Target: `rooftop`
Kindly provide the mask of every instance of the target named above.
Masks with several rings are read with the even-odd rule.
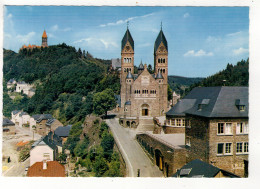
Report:
[[[237,118],[248,117],[248,110],[249,106],[248,101],[248,87],[231,87],[223,86],[221,87],[196,87],[187,95],[174,106],[165,114],[168,116],[183,115],[187,114],[205,117],[228,117],[232,118],[237,117]],[[238,101],[246,107],[241,111],[237,106]]]
[[[3,121],[2,126],[15,126],[15,124],[10,120],[6,118],[3,118]]]
[[[69,135],[70,130],[72,126],[73,125],[68,125],[66,126],[60,126],[54,131],[55,135],[59,136],[60,137],[68,137]]]
[[[238,177],[238,176],[223,170],[210,164],[209,164],[198,159],[196,159],[190,162],[185,165],[172,176],[175,177],[197,177],[195,178],[202,177],[215,177],[220,171],[225,175],[223,176],[234,177]]]
[[[43,169],[43,162],[37,162],[32,165],[28,170],[27,176],[30,177],[65,177],[65,167],[56,161],[47,161],[47,168],[45,169]]]

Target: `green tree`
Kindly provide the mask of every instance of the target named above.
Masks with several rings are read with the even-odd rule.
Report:
[[[172,99],[173,95],[172,97],[173,93],[172,88],[171,90],[169,83],[167,89],[168,91],[168,101],[171,100],[172,100]]]
[[[104,157],[109,160],[110,160],[111,157],[113,152],[114,143],[114,139],[112,135],[110,133],[106,132],[102,135],[101,146],[104,150]]]
[[[106,117],[107,115],[107,111],[110,110],[116,106],[116,102],[113,91],[110,89],[105,89],[104,91],[97,93],[94,95],[93,100],[94,113],[98,115],[103,115],[104,113]]]
[[[86,138],[83,138],[85,139],[81,141],[77,143],[77,144],[74,149],[74,153],[76,157],[82,157],[87,155],[88,151],[89,140],[87,136]]]
[[[106,161],[104,157],[100,156],[97,156],[95,159],[94,167],[95,175],[96,177],[100,177],[103,176],[103,175],[108,169],[109,168]]]

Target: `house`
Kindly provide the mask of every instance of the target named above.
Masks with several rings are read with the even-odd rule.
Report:
[[[35,142],[32,146],[31,150],[30,151],[30,166],[31,166],[36,162],[41,162],[45,160],[48,161],[53,161],[56,159],[58,152],[58,148],[53,138],[54,138],[53,132],[49,132],[45,137],[43,137]]]
[[[20,110],[14,110],[14,112],[13,110],[11,114],[12,116],[12,120],[15,124],[16,125],[20,127],[28,125],[29,127],[30,121],[30,115],[26,112],[24,112]]]
[[[6,118],[3,118],[3,122],[2,125],[3,129],[3,133],[4,135],[9,134],[15,134],[15,124],[13,122]]]
[[[226,171],[207,163],[202,161],[198,159],[196,159],[190,162],[185,165],[174,174],[173,177],[184,178],[200,178],[204,177],[213,178],[238,178],[240,177],[236,175]]]
[[[193,89],[184,99],[188,99],[190,108],[184,111],[186,122],[185,134],[186,136],[185,141],[187,149],[187,162],[191,161],[195,159],[200,159],[205,162],[242,177],[247,177],[248,173],[248,157],[249,151],[248,134],[249,130],[248,119],[248,111],[249,107],[248,100],[248,87],[227,87],[224,86],[220,87],[198,87]]]
[[[69,135],[70,130],[72,126],[73,125],[69,125],[65,126],[60,126],[57,128],[56,129],[54,132],[55,135],[62,139],[62,144],[64,144],[66,142]]]
[[[13,77],[13,79],[10,79],[7,83],[7,89],[14,87],[16,83],[16,81]]]
[[[177,104],[178,100],[180,99],[180,95],[175,93],[175,91],[173,91],[171,103],[172,106],[176,104]]]
[[[154,74],[150,73],[147,68],[147,64],[143,64],[141,61],[138,69],[138,73],[134,74],[134,56],[135,50],[134,45],[134,41],[128,28],[127,29],[121,43],[121,77],[120,75],[121,90],[120,94],[121,98],[120,113],[119,123],[126,127],[131,127],[136,128],[140,131],[152,131],[154,127],[153,120],[154,117],[164,116],[165,112],[167,112],[169,107],[167,90],[168,84],[168,46],[167,41],[162,29],[160,31],[155,41],[154,46]]]
[[[65,167],[56,161],[43,161],[41,162],[37,162],[30,167],[29,168],[27,174],[28,177],[65,177],[66,175],[65,171]]]
[[[115,70],[118,70],[116,69],[121,70],[121,60],[118,58],[113,59],[111,60],[112,64],[112,68]]]
[[[58,127],[63,126],[63,125],[59,120],[52,118],[53,119],[48,119],[45,124],[46,126],[46,131],[48,134],[48,132],[56,130]]]
[[[46,131],[46,123],[48,119],[53,119],[52,115],[50,114],[35,114],[37,115],[32,115],[30,121],[30,130],[35,130],[36,132],[37,133],[41,135],[45,135],[49,132]]]
[[[34,95],[35,94],[35,90],[33,89],[33,85],[31,85],[27,83],[24,82],[24,81],[21,81],[17,82],[16,88],[16,92],[21,93],[22,91],[24,95],[25,94],[30,97]]]

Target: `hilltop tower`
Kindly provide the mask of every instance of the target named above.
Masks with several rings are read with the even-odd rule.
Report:
[[[129,99],[129,96],[127,94],[126,89],[128,85],[126,83],[126,79],[127,75],[133,75],[134,73],[134,41],[128,28],[128,26],[127,25],[127,29],[121,43],[121,104],[123,104],[127,101],[130,100],[125,98],[128,96]]]
[[[48,47],[47,39],[47,35],[45,29],[42,36],[42,47]]]

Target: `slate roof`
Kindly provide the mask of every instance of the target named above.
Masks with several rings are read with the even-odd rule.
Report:
[[[73,125],[68,125],[66,126],[60,126],[54,131],[55,135],[57,135],[59,137],[68,137],[69,135],[70,130],[72,126]]]
[[[49,132],[47,135],[38,140],[33,143],[32,148],[33,148],[37,146],[44,145],[42,146],[47,145],[54,150],[58,149],[57,148],[57,145],[62,146],[61,138],[60,140],[57,135],[56,137],[54,133],[53,138],[52,140],[52,136],[53,132]]]
[[[215,117],[222,118],[220,117],[239,118],[248,118],[248,110],[249,106],[248,101],[248,87],[231,87],[223,86],[221,87],[199,87],[195,88],[172,108],[172,109],[165,114],[169,116],[177,114],[183,114],[181,115],[188,114],[195,115],[205,117]],[[236,105],[237,99],[241,99],[241,103],[246,106],[244,111],[240,111]],[[190,98],[190,101],[186,100]],[[192,102],[194,104],[188,104]]]
[[[126,79],[134,79],[134,78],[131,72],[129,71],[127,76]]]
[[[162,30],[163,29],[161,29],[156,39],[154,46],[154,54],[156,52],[158,48],[161,43],[162,41],[167,50],[168,52],[168,48],[167,41]]]
[[[52,115],[50,114],[37,114],[30,116],[34,118],[34,121],[35,119],[37,123],[41,122],[43,120],[53,119]]]
[[[116,100],[116,102],[119,106],[120,108],[121,106],[121,96],[119,95],[114,95]]]
[[[54,123],[56,119],[49,119],[46,121],[46,125],[49,126],[53,123]]]
[[[11,112],[14,114],[15,115],[21,111],[22,110],[15,110]]]
[[[166,116],[185,116],[185,113],[184,112],[189,109],[193,107],[196,101],[196,99],[183,99],[181,100],[169,110],[166,114]]]
[[[156,77],[156,79],[163,79],[163,77],[160,71],[159,71]]]
[[[65,177],[65,167],[56,161],[47,161],[47,169],[43,169],[43,162],[37,162],[32,165],[28,170],[27,175],[29,177]]]
[[[185,165],[172,176],[175,177],[197,177],[214,177],[221,171],[225,176],[234,177],[240,177],[238,176],[233,174],[218,168],[212,165],[202,161],[198,159],[196,159],[190,162]]]
[[[2,126],[15,126],[15,124],[10,120],[6,118],[3,118]]]
[[[139,64],[138,70],[144,70],[144,66],[141,60],[140,66]]]
[[[28,84],[23,81],[19,81],[18,84]]]
[[[16,82],[14,78],[12,79],[11,79],[6,83],[9,84],[13,84],[11,83]]]
[[[19,117],[22,117],[24,115],[30,115],[26,112],[21,112],[19,115]]]
[[[134,41],[132,37],[128,28],[127,28],[126,32],[122,40],[121,45],[122,43],[121,49],[122,51],[125,46],[128,40],[130,44],[133,50],[134,50]]]

